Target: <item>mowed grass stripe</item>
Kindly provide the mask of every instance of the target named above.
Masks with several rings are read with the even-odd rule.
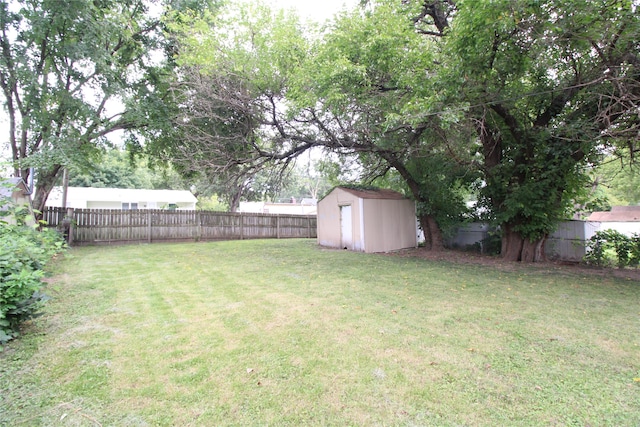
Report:
[[[77,248],[56,267],[56,297],[36,326],[47,335],[33,334],[17,344],[13,354],[25,353],[1,373],[12,378],[11,386],[4,386],[0,424],[47,425],[90,425],[92,419],[104,425],[611,425],[634,425],[640,423],[640,385],[639,284],[626,281],[518,266],[509,271],[400,257],[325,250],[306,240],[286,240],[131,246],[107,248]]]

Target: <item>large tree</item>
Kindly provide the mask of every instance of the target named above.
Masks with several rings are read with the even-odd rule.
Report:
[[[189,189],[191,183],[186,183],[172,168],[150,168],[147,159],[142,157],[134,157],[124,150],[118,149],[111,149],[97,155],[90,160],[90,166],[83,168],[69,168],[69,186],[84,187],[117,188],[173,189]]]
[[[549,1],[371,0],[363,11],[343,15],[315,39],[304,39],[297,21],[259,9],[257,16],[244,10],[230,22],[216,22],[213,28],[201,25],[184,46],[183,92],[187,114],[178,125],[184,128],[194,125],[196,137],[180,143],[186,153],[193,147],[201,161],[211,161],[229,171],[288,161],[314,147],[360,159],[361,167],[373,177],[395,168],[420,207],[420,219],[429,243],[436,249],[442,246],[441,228],[459,214],[465,187],[481,173],[481,201],[503,232],[502,254],[505,259],[531,261],[542,259],[545,237],[566,214],[587,181],[586,174],[606,150],[623,149],[632,153],[638,150],[638,68],[639,18],[633,1]]]
[[[431,66],[432,60],[424,54],[429,48],[423,38],[414,31],[413,23],[397,13],[396,6],[390,5],[388,9],[377,9],[367,16],[356,12],[342,16],[331,31],[322,38],[303,37],[300,23],[293,17],[282,13],[274,15],[268,8],[256,6],[242,10],[229,21],[218,20],[208,25],[191,25],[182,52],[182,70],[176,83],[182,100],[181,114],[177,116],[176,126],[184,132],[178,144],[169,144],[171,156],[186,165],[222,176],[247,176],[268,165],[285,167],[300,154],[314,148],[342,156],[359,158],[364,177],[370,180],[393,169],[401,176],[409,193],[418,203],[421,223],[428,242],[433,249],[443,248],[442,225],[449,225],[465,208],[459,189],[474,178],[459,166],[459,159],[468,160],[469,133],[450,128],[459,138],[440,139],[449,124],[436,117],[418,122],[403,117],[404,109],[414,101],[415,70]]]
[[[511,260],[535,261],[542,259],[544,240],[559,221],[567,217],[574,201],[588,183],[587,174],[606,152],[626,152],[631,159],[638,150],[640,83],[640,21],[636,1],[501,1],[403,0],[367,2],[372,9],[401,14],[413,23],[415,32],[425,38],[422,62],[415,61],[405,68],[393,68],[405,75],[394,74],[388,80],[401,83],[381,86],[383,92],[406,88],[411,92],[408,101],[392,112],[398,118],[394,123],[409,122],[415,129],[432,124],[436,118],[447,127],[420,141],[419,148],[428,161],[420,161],[415,169],[425,174],[426,181],[444,189],[437,181],[438,149],[425,152],[426,144],[432,143],[452,159],[460,156],[453,150],[443,150],[447,146],[471,148],[468,156],[456,165],[476,165],[483,178],[482,203],[502,231],[502,257]],[[375,55],[362,58],[360,72],[366,75],[394,50],[383,44]],[[358,36],[358,29],[346,32],[357,47],[371,40]],[[413,51],[421,45],[414,42],[404,45],[405,58],[415,58]],[[476,130],[477,146],[465,144],[470,127]],[[384,31],[387,40],[393,40],[394,33]],[[400,7],[389,9],[390,3]],[[381,40],[373,36],[371,43]],[[469,163],[470,157],[480,161]]]
[[[467,107],[468,117],[475,125],[482,148],[485,204],[503,229],[502,257],[511,260],[535,261],[542,258],[545,237],[567,213],[580,189],[585,185],[588,169],[607,147],[625,146],[633,152],[638,150],[638,112],[640,96],[640,19],[633,1],[595,1],[555,0],[534,2],[520,1],[483,2],[459,1],[448,27],[441,24],[447,55],[441,75],[450,102]],[[452,2],[433,2],[424,15],[439,23],[443,14],[436,12]]]
[[[295,95],[295,102],[318,109],[317,115],[326,122],[338,124],[332,127],[341,141],[333,150],[352,152],[358,154],[366,177],[370,179],[395,171],[402,179],[407,192],[417,203],[417,213],[426,238],[427,247],[437,251],[443,247],[443,234],[459,224],[462,216],[466,212],[465,197],[468,187],[476,182],[476,175],[470,167],[472,163],[471,149],[473,141],[469,128],[458,123],[459,117],[454,113],[449,114],[415,115],[416,110],[422,111],[422,104],[433,94],[433,87],[428,76],[437,69],[438,57],[437,40],[426,39],[416,32],[411,17],[418,11],[399,2],[386,2],[375,5],[371,10],[343,14],[336,18],[331,30],[323,38],[304,73],[306,78],[300,88],[303,92]],[[348,132],[344,132],[345,122],[349,124]]]
[[[608,156],[598,168],[593,171],[592,176],[592,192],[604,199],[611,205],[640,205],[640,165],[629,162],[629,159]]]
[[[34,167],[36,184],[33,203],[36,209],[42,210],[50,191],[65,167],[85,163],[97,148],[109,144],[105,137],[110,133],[148,126],[150,116],[139,108],[143,99],[160,95],[152,88],[160,69],[163,37],[160,17],[162,10],[157,3],[144,0],[59,1],[53,0],[13,0],[0,3],[0,82],[9,123],[9,138],[15,174],[27,181]],[[197,2],[174,1],[168,2],[185,7]]]

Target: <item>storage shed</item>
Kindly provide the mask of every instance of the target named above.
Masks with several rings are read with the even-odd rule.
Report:
[[[370,253],[377,252],[385,252],[417,246],[417,237],[415,203],[401,194],[391,190],[356,189],[344,187],[336,187],[317,203],[317,229],[318,243],[323,246],[340,248]]]

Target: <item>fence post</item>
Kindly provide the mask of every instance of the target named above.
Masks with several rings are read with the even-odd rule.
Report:
[[[279,239],[280,239],[280,216],[278,213],[276,216],[276,238]]]
[[[151,232],[152,234],[152,227],[151,223],[152,219],[152,210],[148,210],[148,215],[147,219],[148,223],[148,243],[151,243],[152,239]]]
[[[195,213],[196,227],[196,241],[200,241],[202,232],[201,230],[202,226],[200,211],[196,211]]]
[[[308,238],[311,238],[311,217],[309,216],[307,216],[307,230]]]
[[[68,245],[71,246],[73,241],[74,235],[75,222],[74,213],[74,209],[72,208],[68,208],[67,211],[67,217],[63,221],[67,221],[69,222],[68,227]]]
[[[65,212],[65,208],[63,207],[59,207],[61,208],[54,208],[56,209],[54,212],[56,218],[55,222],[55,226],[59,226],[62,222],[64,220]]]
[[[243,240],[244,238],[244,223],[243,214],[241,211],[240,216],[240,240]]]

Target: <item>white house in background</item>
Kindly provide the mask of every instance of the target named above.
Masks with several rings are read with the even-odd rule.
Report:
[[[237,212],[252,213],[277,214],[290,215],[317,215],[317,199],[304,198],[297,202],[293,198],[291,203],[254,202],[240,202]]]
[[[81,187],[68,187],[66,207],[73,208],[100,209],[120,209],[124,210],[135,209],[158,209],[181,210],[195,210],[197,199],[191,192],[184,190],[159,190],[137,189],[103,188]],[[47,201],[47,206],[56,207],[62,207],[62,187],[54,187]]]
[[[640,206],[612,206],[611,211],[593,212],[587,219],[587,221],[594,222],[599,222],[601,227],[598,229],[602,231],[610,229],[615,230],[630,237],[633,234],[640,234]]]

